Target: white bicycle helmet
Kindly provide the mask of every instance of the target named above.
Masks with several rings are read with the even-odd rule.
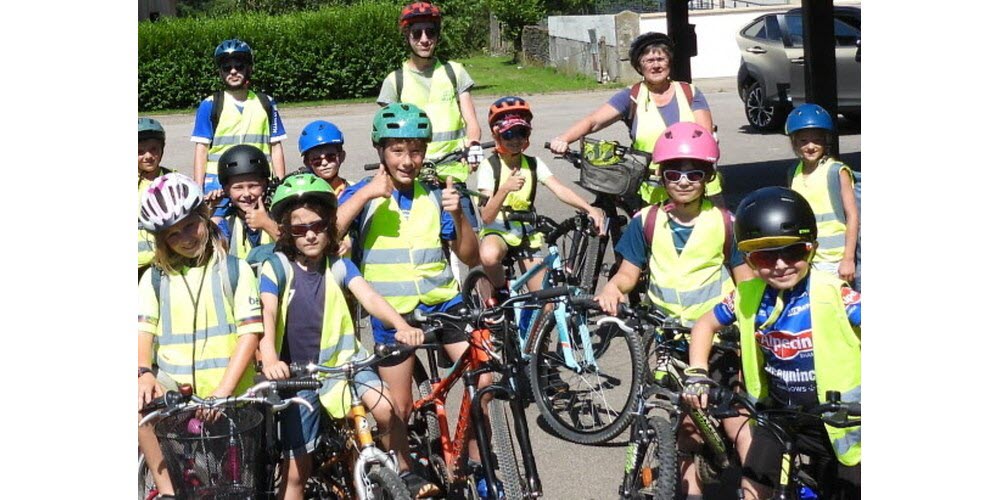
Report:
[[[143,193],[140,205],[139,222],[144,229],[156,233],[170,227],[191,214],[200,206],[203,201],[201,189],[191,178],[179,173],[169,173],[155,179],[148,189]]]

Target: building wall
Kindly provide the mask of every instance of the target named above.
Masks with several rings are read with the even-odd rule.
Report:
[[[138,22],[149,20],[151,13],[158,13],[160,17],[171,16],[176,16],[176,6],[177,0],[138,0]]]

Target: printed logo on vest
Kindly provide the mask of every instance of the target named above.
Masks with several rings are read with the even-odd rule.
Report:
[[[783,360],[790,360],[795,358],[801,353],[813,351],[813,342],[811,329],[796,334],[779,330],[764,334],[755,331],[755,340],[762,348],[768,350],[777,358]]]

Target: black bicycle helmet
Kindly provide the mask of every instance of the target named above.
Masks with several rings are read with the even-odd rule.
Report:
[[[641,68],[639,59],[646,47],[653,44],[663,44],[667,46],[668,50],[668,55],[672,55],[674,45],[672,40],[668,35],[658,32],[647,32],[638,36],[633,40],[629,49],[629,59],[631,64],[636,71],[641,73]]]
[[[226,186],[232,177],[245,174],[254,174],[264,179],[270,179],[270,168],[266,155],[259,149],[250,145],[240,144],[226,150],[218,161],[218,175],[221,185]]]
[[[782,187],[765,187],[752,192],[743,199],[736,212],[734,231],[739,250],[745,252],[767,248],[779,247],[802,241],[815,242],[817,237],[817,225],[814,213],[807,200],[800,194],[788,188]]]

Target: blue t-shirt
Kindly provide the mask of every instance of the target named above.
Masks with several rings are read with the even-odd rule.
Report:
[[[260,244],[262,230],[253,230],[244,224],[244,236],[250,243],[252,248],[258,247]],[[222,233],[225,240],[230,241],[232,237],[232,228],[230,228],[228,217],[220,220],[217,224]]]
[[[614,250],[628,261],[641,269],[645,269],[648,265],[651,248],[646,244],[641,217],[638,214],[631,219]],[[667,223],[671,229],[675,248],[679,255],[689,239],[694,227],[681,225],[670,219]],[[744,262],[744,254],[737,249],[734,237],[730,251],[729,267],[734,268]]]
[[[818,401],[812,334],[812,330],[807,277],[790,290],[783,293],[784,308],[779,311],[776,319],[770,323],[766,322],[776,310],[778,291],[770,287],[766,288],[755,319],[755,340],[764,357],[764,369],[767,374],[769,394],[779,405],[813,407]],[[856,327],[861,325],[861,294],[845,286],[842,290],[843,303],[850,324]],[[716,318],[723,326],[736,323],[735,304],[735,291],[713,309]]]
[[[374,316],[370,317],[374,338],[377,343],[390,345],[395,344],[395,329],[387,327],[378,319]],[[442,209],[440,218],[441,222],[440,238],[444,241],[452,241],[456,239],[457,235],[454,221],[450,214]],[[413,200],[413,191],[405,192],[394,190],[392,194],[404,216],[408,217]],[[416,308],[426,312],[442,312],[461,302],[461,294],[457,295],[451,299],[442,303],[434,305],[418,304]],[[344,190],[338,200],[338,205],[342,205],[358,191],[371,181],[370,177],[362,180]],[[361,222],[361,213],[352,222],[351,229],[359,230]]]
[[[285,322],[285,332],[279,352],[280,359],[287,363],[295,362],[300,363],[318,362],[323,324],[325,303],[325,272],[314,272],[303,269],[293,262],[291,266],[293,271],[290,281],[289,300]],[[336,280],[336,285],[343,291],[353,279],[361,277],[357,268],[350,260],[338,259],[331,266],[332,273]],[[276,296],[281,296],[277,285],[266,276],[262,275],[260,281],[260,294],[269,293]]]
[[[607,103],[617,111],[623,117],[627,116],[631,104],[630,92],[631,88],[625,88],[612,96]],[[677,93],[666,105],[657,107],[667,127],[681,120],[677,100]],[[703,110],[710,110],[708,103],[703,94],[699,89],[695,88],[692,98],[691,107],[692,111]],[[630,132],[630,137],[634,139],[636,134],[638,120],[634,118],[632,122],[629,126]],[[680,97],[684,97],[684,93],[680,93]]]
[[[211,113],[213,105],[213,100],[207,98],[200,103],[196,112],[196,116],[193,130],[191,136],[191,141],[206,144],[211,144],[214,134],[211,119]],[[271,144],[275,143],[285,139],[287,135],[279,114],[277,105],[272,97],[272,115],[270,120],[271,136]],[[244,106],[240,103],[236,103],[237,108],[241,114]]]

